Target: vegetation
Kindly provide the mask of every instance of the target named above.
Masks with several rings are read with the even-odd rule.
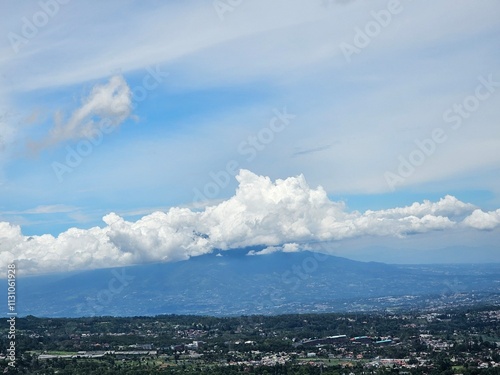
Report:
[[[398,313],[346,314],[295,314],[275,316],[249,316],[220,318],[200,316],[182,316],[176,315],[126,318],[104,317],[65,319],[50,319],[30,316],[16,320],[16,367],[8,366],[9,324],[5,319],[0,322],[0,353],[8,357],[0,361],[9,374],[240,374],[392,374],[396,373],[423,374],[500,374],[500,306],[489,306],[480,308],[439,311],[413,311]],[[329,341],[324,339],[330,336],[341,336]]]

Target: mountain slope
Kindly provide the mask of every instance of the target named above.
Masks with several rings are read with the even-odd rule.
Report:
[[[441,295],[465,292],[499,293],[500,265],[454,266],[402,266],[371,262],[367,263],[305,251],[296,253],[276,253],[258,256],[246,256],[247,249],[205,255],[174,263],[149,264],[116,269],[105,269],[50,276],[27,277],[18,279],[18,310],[20,314],[57,317],[66,316],[110,315],[121,316],[168,314],[172,313],[181,314],[227,315],[244,314],[270,314],[290,312],[339,311],[363,307],[365,302],[374,299],[391,296],[406,296]]]

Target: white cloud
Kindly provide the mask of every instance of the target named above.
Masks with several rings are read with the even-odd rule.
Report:
[[[468,226],[476,229],[483,230],[490,230],[494,229],[500,225],[500,208],[495,211],[485,212],[479,209],[475,209],[473,213],[464,219],[463,223]]]
[[[296,252],[300,252],[298,251],[309,249],[308,245],[304,245],[300,246],[299,244],[295,243],[287,243],[282,246],[269,246],[264,249],[259,251],[251,250],[247,253],[248,256],[263,255],[271,254],[277,252],[291,253]]]
[[[120,68],[125,72],[136,70],[154,63],[169,62],[234,41],[238,51],[209,61],[202,59],[205,67],[218,66],[226,60],[242,63],[230,73],[240,76],[252,76],[257,73],[283,71],[282,62],[290,66],[304,65],[316,61],[343,55],[338,47],[342,41],[352,43],[356,27],[363,28],[370,18],[370,12],[387,8],[387,1],[353,2],[350,7],[336,6],[326,10],[319,1],[287,0],[268,1],[256,0],[234,8],[234,12],[227,12],[224,22],[220,21],[211,1],[202,5],[196,2],[165,3],[152,7],[130,5],[126,10],[120,1],[111,1],[100,5],[97,13],[95,6],[84,3],[74,3],[65,7],[16,55],[9,50],[8,38],[4,38],[5,57],[4,70],[21,71],[26,60],[37,61],[37,69],[23,71],[29,78],[12,84],[16,89],[27,90],[77,83],[104,77],[113,69]],[[426,7],[413,3],[403,4],[404,10],[374,41],[382,56],[393,50],[397,52],[446,38],[459,39],[482,30],[491,29],[496,23],[494,8],[499,5],[492,1],[471,4],[464,1],[458,9],[453,1],[449,0],[435,5],[431,14]],[[14,3],[6,5],[11,18],[0,26],[5,36],[9,31],[20,32],[23,16],[30,18],[39,10],[36,6]],[[294,43],[289,43],[290,37],[282,30],[297,28]],[[247,58],[247,53],[265,55],[267,59]],[[248,36],[263,36],[263,40],[249,42]],[[417,29],[418,24],[425,24],[430,27]],[[201,74],[211,76],[204,68]],[[281,46],[288,46],[289,50],[282,51]],[[278,34],[270,40],[271,34]],[[57,65],[54,61],[64,62]]]
[[[463,226],[479,229],[491,229],[499,224],[500,211],[485,213],[448,195],[436,203],[426,201],[409,206],[388,210],[360,212],[347,212],[343,203],[330,201],[322,187],[311,188],[302,175],[272,182],[268,177],[256,175],[246,170],[241,170],[237,177],[239,185],[234,196],[221,203],[198,212],[185,208],[174,207],[166,212],[155,212],[132,223],[111,212],[102,219],[107,225],[103,228],[96,227],[86,230],[72,228],[56,237],[48,235],[28,237],[21,234],[21,227],[4,222],[0,224],[0,251],[2,255],[0,266],[4,266],[15,257],[18,261],[21,272],[34,273],[119,266],[154,261],[175,261],[212,252],[215,248],[225,250],[250,246],[268,245],[264,250],[248,255],[262,255],[278,251],[295,252],[307,248],[307,242],[330,241],[366,236],[391,236],[400,237],[409,234],[458,229]],[[454,218],[467,214],[471,215],[462,221]]]
[[[412,215],[413,216],[421,217],[430,214],[437,216],[459,216],[470,212],[475,209],[474,205],[461,202],[456,198],[447,194],[446,196],[435,203],[426,200],[422,203],[415,202],[410,206],[385,210],[375,211],[368,210],[364,215],[374,215],[375,217],[392,218],[398,218]]]
[[[49,214],[64,213],[68,213],[76,211],[77,209],[76,207],[60,204],[53,205],[40,205],[33,208],[28,209],[20,211],[7,211],[2,214],[10,214],[8,215],[17,214]]]
[[[63,121],[61,113],[56,113],[55,120],[55,124],[47,138],[39,143],[35,143],[34,148],[37,149],[48,147],[69,140],[75,140],[85,138],[90,138],[96,134],[102,126],[118,126],[130,116],[132,108],[132,96],[131,91],[125,80],[122,76],[112,76],[107,84],[98,84],[94,86],[87,98],[84,99],[81,107],[75,110],[67,121]]]
[[[7,157],[11,150],[10,149],[16,135],[16,130],[12,123],[13,114],[6,109],[0,108],[0,173],[2,173],[3,165],[6,161]],[[0,97],[0,101],[4,101],[2,97]],[[1,175],[0,178],[0,185],[1,183]]]

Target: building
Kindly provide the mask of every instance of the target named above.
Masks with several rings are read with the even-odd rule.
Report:
[[[354,338],[350,340],[355,343],[369,344],[373,342],[372,338],[371,338],[367,336],[359,336]]]
[[[349,341],[346,335],[338,335],[336,336],[329,336],[324,338],[316,339],[306,340],[301,343],[300,344],[304,346],[316,346],[321,345],[336,344],[345,342]]]

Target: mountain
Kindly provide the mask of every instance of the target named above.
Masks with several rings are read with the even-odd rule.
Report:
[[[500,295],[500,264],[472,265],[415,265],[407,266],[370,262],[362,262],[305,251],[293,253],[278,252],[266,255],[247,256],[248,248],[209,254],[174,263],[160,263],[46,276],[18,277],[17,307],[19,314],[52,317],[68,317],[102,315],[125,316],[168,314],[233,315],[365,310],[380,308],[408,306],[429,298],[454,297],[467,294]]]
[[[369,246],[355,249],[338,249],[336,254],[340,256],[346,256],[354,260],[360,260],[364,261],[369,260],[392,264],[453,264],[476,263],[498,263],[500,259],[498,247],[488,246],[475,247],[465,246],[456,246],[432,249],[410,248],[401,249],[384,246]]]

